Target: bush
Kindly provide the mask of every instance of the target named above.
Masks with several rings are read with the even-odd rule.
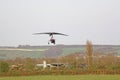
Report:
[[[5,62],[1,61],[0,64],[0,72],[8,72],[9,68],[9,64]]]

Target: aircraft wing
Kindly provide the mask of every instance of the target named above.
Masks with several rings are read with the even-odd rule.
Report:
[[[52,32],[45,32],[41,33],[34,33],[33,35],[46,34],[51,35],[49,36],[54,35],[60,35],[69,36],[67,35],[62,33]]]

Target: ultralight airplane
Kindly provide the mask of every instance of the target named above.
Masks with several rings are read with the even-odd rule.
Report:
[[[34,33],[33,35],[46,34],[50,36],[51,37],[49,41],[48,42],[49,45],[50,43],[55,44],[56,42],[56,41],[53,37],[53,35],[58,35],[69,36],[67,35],[62,33],[52,32],[45,32],[41,33]]]

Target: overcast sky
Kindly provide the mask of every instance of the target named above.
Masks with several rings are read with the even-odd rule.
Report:
[[[49,37],[48,35],[32,35],[33,33],[42,32],[57,32],[64,33],[71,36],[55,36],[56,42],[58,44],[78,44],[78,45],[82,44],[86,44],[86,40],[90,40],[94,44],[107,44],[120,45],[120,0],[0,0],[0,46],[13,46],[29,44],[30,45],[47,45],[47,44]]]

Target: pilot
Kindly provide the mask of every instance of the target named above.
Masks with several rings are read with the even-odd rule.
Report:
[[[50,41],[51,43],[55,44],[55,39],[51,38]]]

